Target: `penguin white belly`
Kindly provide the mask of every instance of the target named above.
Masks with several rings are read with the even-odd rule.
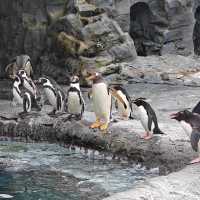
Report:
[[[92,91],[93,102],[94,110],[95,113],[98,118],[106,120],[106,122],[108,122],[110,121],[111,103],[111,94],[108,94],[108,92],[107,85],[104,83],[96,83],[98,84],[93,84]]]
[[[182,127],[186,134],[190,137],[191,133],[192,133],[192,129],[191,125],[187,123],[184,121],[180,121],[180,123]]]
[[[119,114],[124,117],[125,116],[129,117],[130,115],[131,110],[130,107],[129,103],[125,95],[119,90],[118,92],[117,90],[117,94],[122,98],[125,103],[127,107],[126,109],[123,104],[117,99],[118,109]]]
[[[139,118],[143,127],[144,127],[145,131],[149,132],[150,131],[148,127],[148,116],[146,111],[143,106],[139,106],[138,109]],[[155,127],[152,127],[152,131],[153,129]]]
[[[14,102],[16,102],[18,104],[22,105],[23,103],[23,99],[18,93],[14,87],[13,89],[13,98]]]
[[[77,92],[69,92],[67,104],[68,104],[68,112],[71,114],[79,114],[81,113],[82,105],[81,106],[79,96]]]
[[[55,108],[57,108],[57,98],[52,90],[48,88],[44,88],[45,93],[47,97],[47,98],[52,106]]]

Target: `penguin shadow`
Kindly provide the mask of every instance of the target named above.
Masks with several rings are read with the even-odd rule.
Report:
[[[27,112],[23,111],[19,113],[18,114],[19,118],[23,119],[28,118],[38,117],[41,116],[41,113],[36,111]]]

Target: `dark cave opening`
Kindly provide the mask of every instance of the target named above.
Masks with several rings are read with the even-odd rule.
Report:
[[[158,32],[156,30],[156,25],[153,23],[156,21],[148,5],[149,4],[147,4],[143,2],[141,2],[134,4],[130,9],[130,27],[129,31],[130,35],[134,41],[136,50],[139,56],[156,55],[160,55],[160,51],[161,47],[160,42],[160,36]]]
[[[194,16],[196,20],[194,27],[193,34],[193,40],[194,48],[194,52],[196,55],[200,55],[200,6],[198,6],[195,12],[195,16]]]

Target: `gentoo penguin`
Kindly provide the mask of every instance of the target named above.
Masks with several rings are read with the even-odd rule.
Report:
[[[186,133],[190,138],[191,145],[194,151],[198,152],[200,153],[200,115],[196,113],[193,113],[187,110],[186,110],[171,114],[171,119],[174,119],[178,121],[179,122]],[[199,154],[199,157],[197,158],[196,158],[190,162],[191,164],[198,163],[200,162],[200,156]]]
[[[110,85],[110,87],[114,88],[119,96],[122,98],[125,103],[126,106],[123,106],[125,105],[118,100],[120,99],[116,99],[115,104],[115,106],[118,111],[120,115],[123,119],[133,119],[132,114],[132,110],[133,112],[132,106],[131,99],[129,95],[123,86],[122,86],[118,84],[113,84],[115,85]]]
[[[53,111],[48,114],[55,114],[57,110],[62,112],[64,111],[65,103],[65,95],[63,91],[55,81],[49,77],[45,76],[38,78],[38,83],[42,84],[45,94],[46,95],[49,102],[53,107]]]
[[[115,97],[120,99],[120,100],[124,105],[126,107],[125,103],[122,98],[118,95],[116,93],[115,89],[111,88],[109,88],[105,81],[103,79],[100,73],[94,72],[88,73],[89,75],[90,76],[85,79],[92,82],[92,93],[93,107],[96,117],[96,121],[89,127],[94,128],[100,128],[100,130],[106,130],[108,127],[110,121],[111,115],[111,94]]]
[[[81,119],[82,117],[83,111],[84,113],[85,104],[80,88],[79,81],[79,77],[77,76],[72,76],[70,80],[70,86],[67,93],[66,104],[67,109],[68,113],[69,113],[78,117],[78,119]]]
[[[132,102],[137,105],[138,109],[138,116],[140,121],[146,132],[146,134],[142,137],[147,140],[152,138],[153,134],[164,134],[160,129],[158,125],[157,118],[155,112],[149,103],[146,102],[144,98],[138,98],[132,101]]]
[[[24,114],[25,113],[30,112],[34,107],[37,111],[41,111],[41,107],[38,104],[34,95],[29,91],[25,91],[23,92],[20,88],[21,84],[22,86],[21,78],[19,76],[15,75],[15,79],[13,85],[13,90],[12,88],[13,94],[13,103],[21,105],[23,105]]]
[[[37,92],[38,92],[35,84],[31,78],[27,76],[26,71],[24,70],[19,70],[17,74],[21,79],[22,80],[22,84],[24,87],[25,88],[32,93],[35,97],[36,99],[37,97]]]

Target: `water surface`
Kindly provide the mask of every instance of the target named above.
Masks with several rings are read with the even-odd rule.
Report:
[[[83,200],[81,199],[89,200],[102,199],[110,194],[123,191],[134,187],[134,183],[140,180],[157,175],[158,173],[157,169],[147,170],[139,165],[131,164],[125,161],[114,160],[108,155],[91,150],[76,148],[66,148],[53,144],[46,144],[42,143],[38,144],[31,144],[12,142],[0,142],[0,195],[0,199],[5,199],[6,196],[2,197],[5,194],[12,199],[21,200],[41,200],[46,199],[51,200]]]

